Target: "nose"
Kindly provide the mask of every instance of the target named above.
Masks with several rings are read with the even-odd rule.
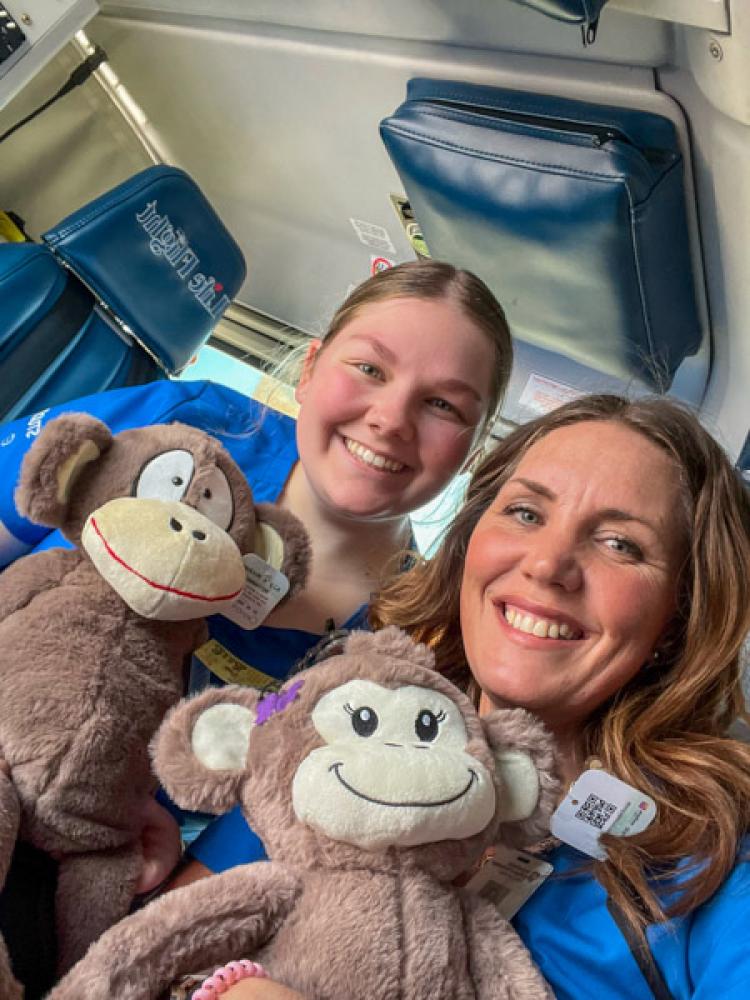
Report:
[[[191,531],[192,537],[199,541],[205,541],[207,536],[203,530],[197,529],[191,529],[189,524],[185,525],[183,522],[172,516],[169,521],[169,526],[172,531],[177,533],[182,531],[185,526]]]
[[[566,591],[573,592],[581,586],[583,575],[581,564],[575,541],[563,531],[544,526],[531,534],[525,553],[521,561],[521,570],[527,578],[541,584],[552,587],[559,587]]]
[[[415,437],[415,428],[412,409],[412,402],[408,395],[394,386],[385,386],[380,389],[367,414],[368,425],[375,431],[385,437],[391,436],[399,438],[406,442],[410,442]]]

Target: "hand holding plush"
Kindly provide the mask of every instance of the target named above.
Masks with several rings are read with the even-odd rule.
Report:
[[[257,550],[271,532],[293,593],[304,583],[309,549],[304,529],[291,515],[267,505],[256,506],[245,478],[220,443],[201,431],[177,424],[129,430],[113,436],[104,424],[84,414],[69,414],[48,423],[25,458],[16,495],[19,511],[36,522],[60,528],[77,550],[52,549],[19,560],[0,575],[0,680],[4,697],[0,706],[0,754],[7,760],[21,807],[20,837],[60,859],[56,912],[60,966],[67,969],[102,931],[127,913],[141,865],[139,841],[147,799],[155,790],[146,747],[168,708],[181,698],[187,656],[208,637],[205,616],[226,609],[236,598],[246,580],[242,555]]]
[[[272,978],[314,1000],[470,1000],[538,1000],[552,996],[516,934],[487,900],[461,893],[451,882],[477,862],[490,844],[533,840],[543,834],[556,797],[551,740],[539,722],[523,710],[497,710],[481,720],[467,698],[434,671],[432,653],[391,627],[376,634],[354,633],[341,654],[307,671],[259,703],[255,693],[239,688],[217,689],[181,703],[167,717],[154,742],[155,768],[171,795],[184,806],[222,812],[239,801],[251,825],[262,835],[272,861],[242,866],[168,894],[110,930],[52,993],[49,1000],[145,1000],[157,997],[178,975],[245,957],[261,962]]]

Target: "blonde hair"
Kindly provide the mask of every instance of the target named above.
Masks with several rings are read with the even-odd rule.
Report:
[[[454,303],[463,313],[488,339],[493,349],[492,378],[487,409],[480,431],[488,429],[505,392],[512,365],[512,341],[504,311],[486,284],[472,273],[444,262],[432,260],[417,260],[403,263],[375,274],[356,287],[334,313],[322,342],[321,351],[368,305],[396,298],[413,298],[431,300],[445,299]],[[274,375],[286,382],[296,382],[301,374],[302,364],[308,344],[297,349],[274,370]]]
[[[686,554],[679,581],[678,610],[660,647],[659,666],[642,670],[588,720],[582,735],[584,755],[600,758],[604,768],[655,799],[658,817],[646,831],[631,838],[605,838],[609,859],[594,866],[595,875],[640,934],[647,923],[690,912],[714,894],[734,866],[741,836],[750,828],[750,746],[726,736],[727,727],[744,709],[740,665],[741,647],[750,627],[750,497],[721,448],[688,410],[663,398],[631,401],[608,394],[577,399],[509,434],[483,462],[471,480],[464,506],[450,527],[435,558],[398,577],[381,594],[370,612],[373,625],[397,624],[434,648],[439,668],[459,684],[467,685],[470,675],[460,636],[459,585],[468,541],[478,521],[530,447],[554,429],[585,421],[614,421],[630,428],[663,449],[674,462],[682,487],[681,517],[686,539]],[[690,859],[677,895],[661,902],[651,880],[672,875]]]

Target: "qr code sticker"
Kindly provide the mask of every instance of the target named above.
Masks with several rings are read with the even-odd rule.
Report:
[[[596,828],[602,830],[609,819],[617,809],[616,805],[606,801],[593,794],[589,794],[585,801],[574,815],[575,817]]]
[[[479,896],[485,899],[493,905],[498,906],[505,898],[509,892],[509,888],[494,881],[489,881],[480,889]]]

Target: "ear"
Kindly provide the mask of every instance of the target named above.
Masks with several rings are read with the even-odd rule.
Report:
[[[292,596],[303,588],[307,579],[311,555],[310,540],[302,523],[289,512],[270,504],[257,504],[256,509],[257,522],[255,538],[255,553],[281,572],[289,579],[290,588],[287,596]]]
[[[499,788],[497,812],[501,821],[500,836],[505,843],[521,846],[536,842],[548,832],[549,819],[557,803],[559,784],[556,772],[554,743],[551,736],[540,721],[523,709],[499,709],[480,719],[485,735],[494,757]]]
[[[228,686],[207,691],[198,696],[183,700],[167,714],[151,744],[155,772],[165,789],[177,804],[184,808],[219,813],[227,811],[239,801],[239,791],[245,776],[251,729],[255,721],[258,692],[237,686]]]
[[[112,444],[112,434],[102,422],[86,414],[73,413],[60,416],[46,425],[23,460],[18,487],[15,493],[16,506],[21,514],[34,522],[52,527],[63,526],[67,516],[70,498],[82,470],[91,462],[95,462]]]
[[[311,341],[307,349],[303,363],[302,371],[294,392],[295,400],[301,404],[304,400],[308,383],[309,383],[317,356],[322,346],[322,342],[319,338]]]

